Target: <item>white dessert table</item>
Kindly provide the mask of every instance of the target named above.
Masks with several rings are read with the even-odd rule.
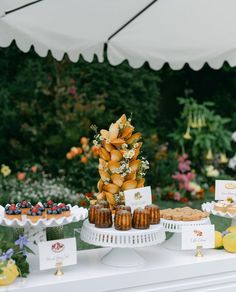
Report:
[[[29,277],[21,281],[19,278],[13,285],[6,287],[0,287],[0,292],[12,291],[23,292],[66,292],[64,291],[76,292],[80,291],[87,292],[113,291],[114,292],[155,292],[188,291],[201,292],[210,291],[227,292],[236,291],[236,254],[230,254],[222,250],[205,250],[203,259],[194,257],[192,251],[185,252],[168,250],[159,246],[139,248],[136,251],[147,260],[144,265],[130,268],[120,268],[110,267],[102,264],[100,260],[110,249],[106,248],[82,251],[78,252],[78,265],[63,268],[64,275],[60,277],[53,275],[54,270],[42,271],[38,271],[38,263],[34,262],[37,257],[31,257],[33,261],[31,266],[32,272]]]

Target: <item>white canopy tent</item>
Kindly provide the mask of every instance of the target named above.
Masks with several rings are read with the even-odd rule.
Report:
[[[8,47],[14,39],[17,45],[23,52],[28,52],[33,45],[35,50],[40,56],[45,57],[50,49],[52,54],[57,60],[61,60],[66,52],[72,62],[77,62],[81,54],[86,61],[91,62],[96,54],[99,61],[103,61],[104,46],[109,37],[136,14],[149,4],[151,0],[90,0],[43,0],[8,14],[6,8],[0,19],[0,47]],[[19,0],[14,0],[16,7],[19,7]],[[1,11],[10,4],[5,3]],[[20,0],[26,2],[35,2],[24,0]],[[11,8],[14,7],[12,2]]]
[[[56,60],[61,60],[66,53],[73,62],[77,62],[81,54],[86,61],[92,62],[95,54],[102,63],[105,50],[107,44],[107,56],[111,64],[116,65],[127,59],[130,65],[135,68],[141,67],[147,60],[151,68],[158,71],[166,62],[174,69],[181,69],[186,62],[195,70],[199,70],[207,62],[213,69],[219,69],[226,60],[232,66],[236,66],[236,22],[235,18],[236,0],[111,0],[38,0],[36,3],[11,13],[0,13],[0,47],[8,47],[14,39],[17,45],[22,51],[27,52],[33,45],[36,52],[41,56],[47,56],[49,49]],[[35,2],[32,0],[0,0],[0,11],[6,12],[10,1],[12,10],[21,3]]]
[[[113,37],[109,42],[108,51],[108,57],[111,64],[116,65],[127,59],[132,67],[137,68],[143,65],[146,60],[149,63],[150,67],[156,70],[160,69],[164,63],[168,63],[172,69],[181,69],[187,62],[193,70],[198,70],[207,62],[213,69],[219,69],[226,60],[232,66],[236,65],[236,0],[159,0],[122,30],[122,32]]]

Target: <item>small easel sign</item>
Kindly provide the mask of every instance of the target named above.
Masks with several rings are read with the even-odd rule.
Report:
[[[183,226],[182,229],[182,250],[196,250],[196,254],[194,254],[198,257],[202,257],[203,255],[203,251],[201,250],[205,249],[214,248],[215,242],[215,235],[214,233],[215,229],[214,225],[200,225],[198,226]]]
[[[39,256],[40,270],[52,269],[55,268],[56,270],[54,274],[54,275],[58,276],[62,276],[63,274],[62,270],[61,269],[65,266],[74,265],[77,263],[77,259],[76,242],[75,238],[69,238],[65,239],[62,239],[50,241],[41,242],[38,244],[39,250]]]

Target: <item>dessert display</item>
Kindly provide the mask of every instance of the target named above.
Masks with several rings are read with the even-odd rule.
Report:
[[[51,200],[50,200],[45,203],[38,202],[34,207],[30,202],[24,200],[24,201],[19,202],[16,204],[7,204],[5,207],[5,218],[10,219],[10,220],[15,218],[20,220],[22,219],[22,215],[26,215],[27,219],[28,219],[33,222],[37,222],[40,219],[50,219],[54,218],[57,219],[63,217],[67,217],[71,216],[71,206],[64,203],[58,203],[60,204],[55,203]]]
[[[133,215],[132,224],[133,228],[138,229],[148,229],[150,227],[150,223],[149,212],[146,210],[142,208],[138,208],[134,210]]]
[[[149,215],[150,223],[151,224],[158,224],[160,221],[160,208],[156,205],[153,204],[145,206],[145,210],[147,210]]]
[[[97,184],[98,192],[97,198],[100,200],[106,200],[109,204],[109,206],[112,210],[117,205],[124,202],[124,196],[123,192],[126,190],[140,188],[144,186],[146,172],[149,168],[149,163],[143,157],[140,159],[138,158],[142,146],[142,142],[140,142],[141,137],[141,133],[138,132],[134,133],[135,128],[131,124],[131,118],[127,119],[126,115],[123,114],[116,122],[111,124],[108,130],[102,129],[98,134],[97,129],[94,141],[94,145],[99,148],[99,171],[100,179]]]
[[[93,224],[95,223],[96,210],[99,208],[101,208],[101,205],[95,204],[97,205],[91,205],[89,209],[88,214],[89,222]]]
[[[59,206],[55,205],[53,206],[52,207],[52,208],[46,210],[46,218],[49,219],[53,219],[53,218],[57,219],[64,216],[62,214],[62,210]]]
[[[120,230],[130,230],[132,226],[132,217],[131,212],[128,212],[130,211],[119,209],[121,210],[116,211],[114,222],[114,225],[115,229]]]
[[[34,207],[38,209],[42,212],[46,211],[45,210],[45,208],[41,202],[38,202]]]
[[[47,210],[53,207],[54,203],[52,200],[50,200],[44,203],[43,204],[43,205],[45,208]]]
[[[201,219],[209,217],[209,213],[208,212],[204,212],[197,209],[193,209],[189,207],[182,207],[184,208],[167,209],[161,210],[160,213],[160,217],[167,220],[180,221],[194,221],[201,220]]]
[[[125,210],[131,212],[131,207],[130,206],[122,205],[117,205],[115,208],[115,213],[116,215],[117,211],[121,210]]]
[[[23,200],[25,201],[20,202],[16,204],[17,208],[19,208],[21,210],[21,214],[24,215],[26,215],[28,211],[29,211],[32,206],[30,202]]]
[[[236,204],[233,200],[232,198],[227,198],[226,200],[222,200],[214,203],[213,209],[216,211],[224,212],[225,213],[236,214]]]
[[[109,208],[109,203],[105,200],[97,200],[96,204],[104,208]]]
[[[62,216],[65,217],[69,217],[71,215],[70,206],[63,203],[61,203],[57,205],[61,210],[62,212]]]
[[[43,212],[38,209],[40,208],[34,207],[30,209],[27,213],[27,218],[33,222],[34,223],[36,223],[39,219],[43,219],[44,218],[42,213]]]
[[[114,218],[114,228],[117,230],[130,230],[131,228],[140,229],[149,229],[150,225],[159,224],[160,220],[160,210],[158,206],[154,204],[148,205],[143,208],[136,208],[133,212],[133,217],[131,211],[131,207],[126,205],[117,205],[115,208],[115,212],[112,218],[112,213],[113,211],[109,208],[105,208],[101,205],[97,204],[95,205],[91,205],[88,212],[88,220],[91,224],[95,224],[95,227],[100,228],[106,228],[111,227],[113,223]]]
[[[14,204],[7,204],[5,207],[5,216],[6,218],[11,220],[16,219],[21,220],[21,210]]]
[[[107,208],[98,208],[97,210],[96,208],[95,219],[95,227],[102,228],[108,228],[112,226],[112,213],[111,209]]]

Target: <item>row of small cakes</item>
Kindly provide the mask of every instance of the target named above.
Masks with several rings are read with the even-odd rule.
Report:
[[[32,206],[29,202],[25,201],[15,204],[7,204],[5,207],[5,216],[6,218],[11,220],[15,219],[22,220],[22,215],[26,215],[28,219],[30,219],[32,222],[36,222],[40,219],[50,219],[54,218],[56,219],[62,217],[66,217],[70,216],[70,206],[63,203],[58,203],[60,204],[53,203],[51,200],[45,203],[38,203],[34,206]]]
[[[131,210],[130,206],[120,205],[116,206],[115,210],[114,221],[114,229],[125,231],[126,230],[130,230],[132,227],[136,229],[148,229],[150,226],[150,224],[158,224],[160,221],[160,210],[158,206],[151,204],[153,205],[148,205],[144,208],[139,208],[135,209],[132,216]],[[108,228],[112,227],[113,223],[112,212],[107,202],[102,200],[98,201],[96,205],[91,205],[89,212],[89,222],[93,224],[98,228]]]

